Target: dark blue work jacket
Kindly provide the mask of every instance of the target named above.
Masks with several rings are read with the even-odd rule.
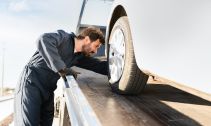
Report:
[[[37,44],[38,49],[32,57],[29,62],[26,66],[25,69],[27,69],[28,74],[26,74],[26,79],[39,88],[42,93],[44,96],[51,92],[55,90],[57,86],[57,82],[60,77],[58,73],[58,71],[66,67],[68,68],[74,66],[76,66],[84,68],[102,74],[107,75],[107,62],[105,61],[101,61],[98,59],[90,57],[86,57],[82,54],[80,53],[74,54],[74,43],[75,45],[74,38],[75,37],[74,33],[69,34],[62,30],[58,30],[57,32],[53,33],[46,33],[44,34],[38,39]]]

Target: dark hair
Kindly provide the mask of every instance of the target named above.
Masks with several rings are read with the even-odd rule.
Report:
[[[78,39],[83,39],[87,36],[89,36],[89,37],[91,41],[92,42],[97,40],[98,38],[101,44],[102,44],[106,43],[105,42],[104,36],[101,30],[100,29],[100,28],[93,27],[89,27],[84,29],[79,33],[79,35],[75,37]]]

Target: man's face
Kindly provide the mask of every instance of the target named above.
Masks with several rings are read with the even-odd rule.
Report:
[[[90,56],[96,53],[97,53],[98,48],[102,45],[101,44],[98,38],[95,42],[94,40],[92,43],[90,39],[87,35],[84,40],[84,45],[82,47],[82,54],[83,52],[86,56]]]

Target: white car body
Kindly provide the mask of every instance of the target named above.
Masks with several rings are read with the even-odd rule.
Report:
[[[110,24],[111,22],[114,11],[118,6],[122,6],[128,16],[133,42],[135,56],[138,67],[143,70],[148,70],[153,73],[157,74],[168,79],[181,83],[202,91],[209,93],[211,93],[211,22],[211,0],[115,0],[112,8],[108,22],[106,35],[108,40],[110,32],[112,28]]]

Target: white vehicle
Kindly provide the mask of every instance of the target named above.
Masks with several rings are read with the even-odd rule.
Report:
[[[111,12],[107,26],[106,36],[107,40],[106,48],[109,65],[109,81],[112,88],[119,93],[128,94],[136,94],[141,92],[144,88],[148,78],[148,76],[142,71],[147,70],[158,75],[169,79],[192,87],[198,90],[200,90],[211,94],[211,54],[211,0],[131,0],[115,0]]]
[[[88,22],[90,14],[94,14],[90,10],[94,11],[98,10],[98,18],[104,21],[107,17],[106,13],[111,7],[112,0],[106,0],[102,1],[96,0],[83,0],[80,14],[76,32],[91,25],[95,25],[105,32],[106,28],[106,48],[109,70],[109,81],[112,89],[118,93],[125,94],[138,94],[143,90],[147,82],[148,76],[144,71],[147,70],[158,75],[196,88],[211,93],[211,89],[209,86],[211,79],[208,75],[211,75],[211,58],[209,57],[211,44],[211,2],[200,0],[147,0],[118,0],[114,1],[109,18],[107,26],[102,23],[96,23],[92,21]],[[59,126],[67,126],[71,125],[78,126],[84,125],[88,126],[115,125],[128,125],[121,120],[127,121],[132,125],[141,125],[143,120],[143,124],[150,125],[160,125],[160,120],[165,124],[204,125],[209,124],[209,107],[204,107],[210,105],[210,95],[205,95],[200,92],[199,95],[190,95],[176,89],[174,93],[175,97],[168,97],[174,99],[173,101],[169,99],[169,103],[162,103],[160,95],[169,95],[169,90],[164,93],[158,94],[157,98],[153,95],[143,94],[145,98],[137,96],[127,98],[115,95],[108,90],[107,84],[107,78],[91,72],[82,70],[75,68],[84,75],[76,81],[72,76],[67,76],[67,81],[60,80],[58,86],[60,85],[60,91],[54,94],[61,94],[56,100],[56,111],[55,115],[59,118]],[[97,56],[104,56],[104,47],[98,52]],[[140,105],[139,98],[145,103]],[[151,97],[156,106],[152,105]],[[162,86],[156,89],[162,91]],[[166,118],[166,113],[169,113],[168,118]],[[171,89],[174,87],[165,85]],[[149,111],[150,113],[146,112],[146,107]],[[157,112],[152,113],[155,108]],[[182,102],[187,98],[187,102]],[[191,89],[185,88],[191,92]],[[200,95],[203,99],[197,97]],[[200,114],[201,118],[196,115]],[[170,117],[173,121],[169,121]],[[176,110],[175,106],[179,107]],[[134,107],[127,107],[132,105]],[[99,2],[97,5],[95,2]]]

